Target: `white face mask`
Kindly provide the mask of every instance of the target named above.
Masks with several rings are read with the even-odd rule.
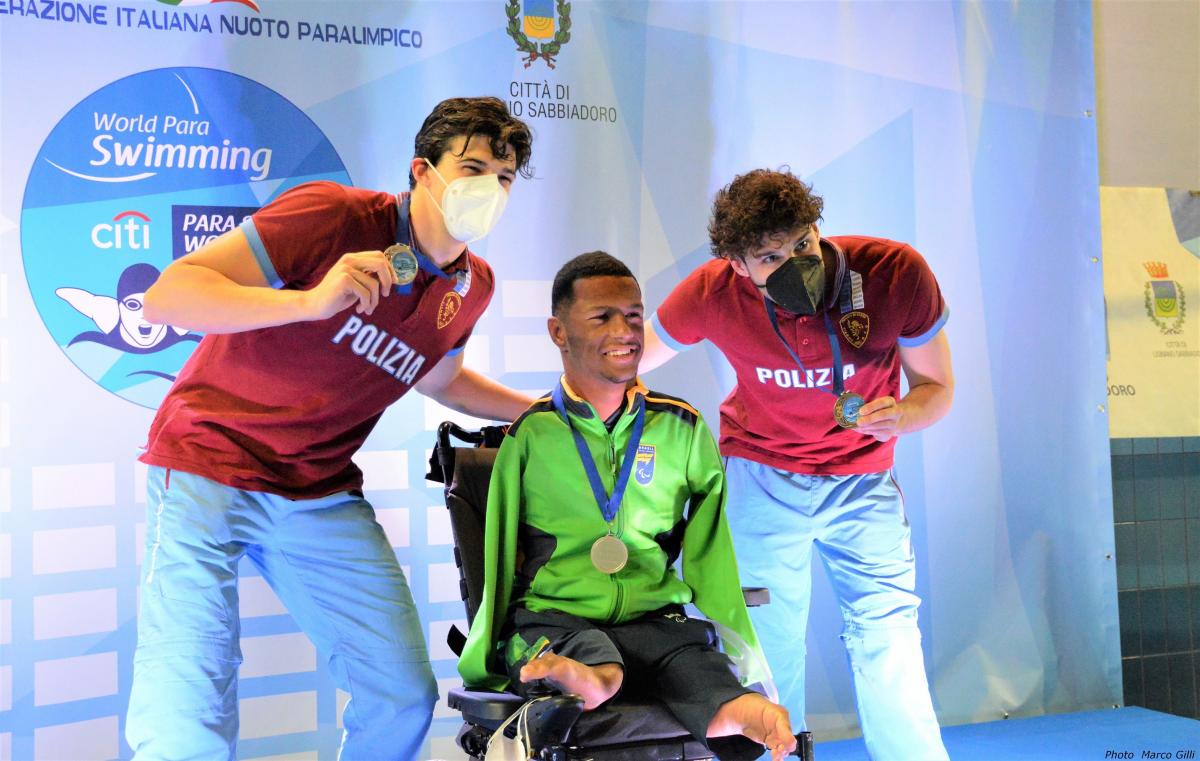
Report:
[[[507,193],[501,185],[498,176],[493,174],[460,177],[447,184],[431,162],[425,161],[446,186],[441,205],[429,193],[431,198],[442,213],[447,230],[453,238],[464,243],[470,243],[485,237],[502,215],[507,201]]]

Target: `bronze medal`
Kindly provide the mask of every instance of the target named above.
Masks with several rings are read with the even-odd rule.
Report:
[[[391,265],[397,285],[408,285],[415,280],[419,267],[416,257],[412,250],[408,245],[397,243],[386,249],[384,253]]]
[[[834,406],[834,415],[836,423],[843,428],[852,429],[856,427],[859,411],[865,402],[864,398],[857,393],[846,391],[839,396]]]
[[[592,563],[597,570],[606,574],[613,574],[623,569],[628,561],[628,549],[624,542],[614,535],[610,533],[598,539],[593,543],[590,553]]]

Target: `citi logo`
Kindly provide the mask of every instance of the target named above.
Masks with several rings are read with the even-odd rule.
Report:
[[[91,232],[91,240],[95,247],[102,249],[118,249],[145,250],[150,248],[150,218],[141,212],[128,209],[116,215],[111,223],[106,222],[95,225]]]

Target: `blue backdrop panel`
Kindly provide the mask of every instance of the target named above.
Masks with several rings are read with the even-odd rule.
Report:
[[[1090,3],[841,2],[782,3],[483,2],[6,2],[0,1],[0,626],[0,758],[129,756],[121,737],[131,674],[146,474],[134,462],[155,407],[194,341],[138,322],[138,278],[300,180],[324,176],[378,189],[405,189],[413,134],[436,101],[457,94],[497,94],[535,128],[534,179],[518,181],[499,229],[477,247],[498,272],[498,292],[467,350],[467,363],[517,388],[540,392],[555,383],[558,358],[545,333],[550,280],[562,260],[602,248],[627,261],[641,279],[651,309],[708,254],[705,230],[712,194],[742,171],[788,165],[826,198],[824,234],[867,234],[907,241],[923,253],[938,276],[953,315],[947,327],[958,381],[954,411],[933,429],[904,439],[896,450],[918,557],[921,622],[935,705],[947,725],[1118,704],[1120,684],[1107,434]],[[410,578],[443,689],[457,682],[444,631],[463,617],[439,489],[423,482],[423,463],[442,409],[413,395],[389,409],[361,455],[370,496]],[[335,757],[342,702],[314,651],[249,567],[241,584],[244,649],[241,757]],[[854,701],[838,635],[841,618],[824,580],[818,577],[809,637],[809,722],[825,739],[855,734]],[[712,421],[734,378],[719,353],[697,348],[647,377],[652,386],[689,399]],[[114,166],[116,143],[249,148],[221,167],[167,164],[167,153]],[[440,708],[427,756],[451,759],[457,719]]]

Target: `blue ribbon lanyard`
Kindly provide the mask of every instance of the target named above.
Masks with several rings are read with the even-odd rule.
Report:
[[[553,392],[552,399],[554,407],[571,430],[577,450],[590,484],[596,502],[606,522],[611,523],[616,517],[631,474],[644,427],[645,415],[645,404],[643,396],[638,395],[636,415],[622,466],[611,496],[606,493],[599,471],[582,435],[574,426],[567,412],[562,397],[563,391],[561,383]]]
[[[402,196],[397,195],[397,210],[396,243],[407,246],[413,253],[421,269],[441,279],[450,279],[451,275],[447,274],[419,250],[412,237],[410,217],[410,210],[411,194],[406,194]],[[410,286],[398,286],[402,293],[407,293]]]
[[[834,364],[833,371],[833,386],[832,390],[822,388],[818,390],[827,391],[837,397],[841,397],[844,392],[843,363],[840,347],[834,328],[826,310],[823,315],[832,352]],[[780,329],[774,303],[768,297],[764,297],[764,301],[772,328],[785,348],[803,372],[808,373],[798,356],[785,339]]]

